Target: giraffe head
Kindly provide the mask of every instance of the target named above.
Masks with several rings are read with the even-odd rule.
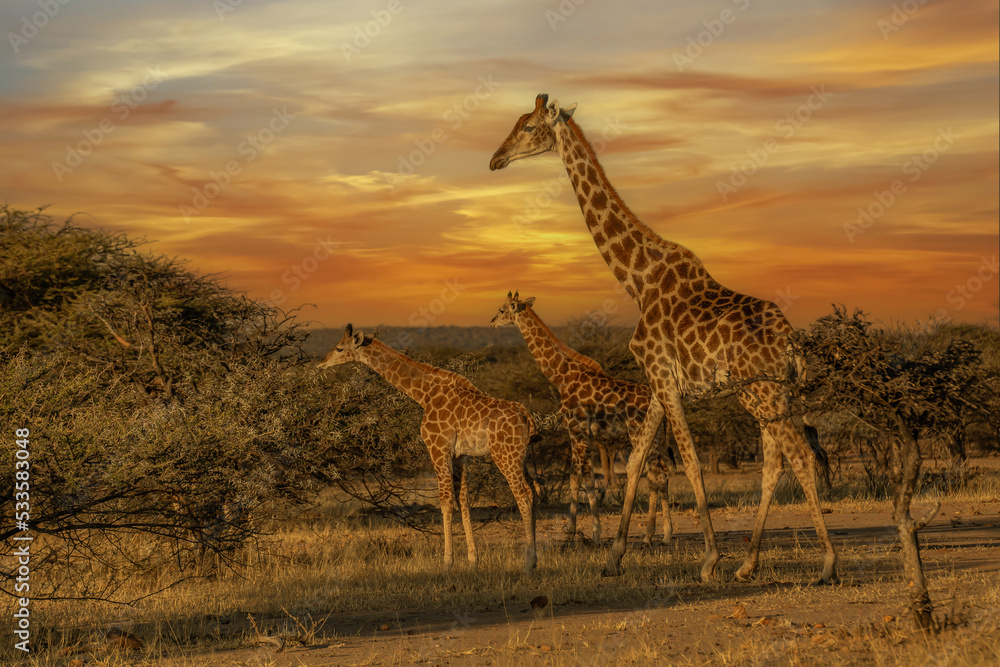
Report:
[[[517,293],[512,295],[509,291],[504,305],[500,307],[498,314],[494,316],[490,323],[490,327],[496,328],[501,326],[516,324],[516,317],[517,313],[521,312],[534,303],[536,297],[529,297],[524,300],[520,300]]]
[[[323,359],[318,363],[318,368],[323,369],[359,360],[358,349],[371,343],[372,338],[367,338],[361,330],[354,331],[352,325],[348,324],[341,339],[333,349],[325,355]]]
[[[490,160],[490,171],[504,168],[511,161],[539,154],[552,149],[555,145],[555,135],[552,128],[557,122],[564,122],[571,117],[576,105],[561,108],[556,100],[548,104],[548,94],[539,94],[535,101],[535,109],[519,118],[510,134]]]

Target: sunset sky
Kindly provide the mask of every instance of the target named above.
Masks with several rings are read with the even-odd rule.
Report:
[[[574,118],[597,145],[606,173],[634,212],[658,233],[693,250],[724,286],[779,303],[795,326],[805,326],[836,302],[865,309],[878,321],[925,321],[929,316],[995,324],[998,314],[998,12],[996,0],[730,0],[687,2],[373,0],[359,3],[322,0],[7,0],[0,5],[4,42],[0,50],[0,197],[19,209],[48,205],[50,214],[147,238],[151,251],[187,259],[196,270],[223,274],[230,286],[290,308],[309,303],[304,317],[322,324],[486,324],[511,288],[536,297],[539,315],[554,325],[592,310],[609,309],[621,325],[636,321],[638,311],[620,291],[592,242],[557,155],[550,152],[490,173],[488,160],[539,92],[578,106]]]

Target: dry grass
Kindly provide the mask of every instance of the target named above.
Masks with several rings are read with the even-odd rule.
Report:
[[[43,667],[67,665],[66,647],[78,647],[86,665],[211,665],[217,652],[256,646],[262,634],[285,637],[289,645],[358,640],[340,635],[324,619],[330,614],[382,612],[390,623],[396,614],[437,611],[458,614],[522,607],[536,595],[545,594],[560,614],[549,618],[545,629],[509,624],[506,644],[485,653],[470,645],[452,656],[509,665],[529,658],[543,664],[593,663],[597,660],[726,665],[793,664],[875,664],[926,663],[960,665],[997,664],[999,587],[994,579],[978,573],[948,574],[932,563],[932,599],[943,605],[956,598],[949,611],[957,624],[939,636],[926,638],[912,634],[904,622],[860,622],[852,610],[876,605],[899,615],[906,590],[890,543],[838,545],[843,586],[831,590],[803,586],[817,569],[817,551],[811,541],[770,546],[762,552],[757,584],[737,585],[730,581],[743,556],[743,544],[728,548],[719,569],[720,583],[704,584],[695,581],[702,555],[701,539],[681,540],[668,547],[630,550],[624,577],[601,579],[606,548],[564,548],[561,518],[539,521],[539,572],[523,578],[519,523],[514,515],[479,530],[480,571],[471,573],[464,562],[463,540],[458,537],[456,567],[450,575],[441,571],[441,538],[390,525],[365,525],[356,519],[342,518],[303,522],[280,531],[272,541],[245,549],[240,558],[246,566],[222,570],[213,578],[194,579],[130,606],[85,601],[32,603],[33,645],[46,638],[50,646],[21,663]],[[667,639],[663,607],[680,618],[707,614],[724,626],[721,642],[678,655],[676,641]],[[732,516],[753,510],[754,481],[730,481],[712,493],[718,530]],[[133,578],[122,596],[136,600],[161,587],[175,572],[149,572]],[[976,503],[1000,501],[996,476],[984,476],[981,483],[948,499]],[[144,648],[129,654],[110,650],[102,636],[114,626],[141,637]],[[889,511],[888,501],[844,499],[826,503],[836,513]],[[370,661],[409,664],[426,647],[398,644],[387,657],[383,646],[373,653]],[[746,619],[717,620],[717,606],[737,597],[756,611]],[[620,609],[564,631],[555,630],[569,613],[594,610]],[[824,622],[834,630],[813,627],[812,612],[834,598],[844,614]],[[796,502],[774,506],[775,515],[805,510]],[[0,662],[11,662],[14,654],[7,643],[0,651]],[[683,507],[689,501],[677,484],[673,498]],[[765,624],[758,619],[782,609],[787,611]],[[250,664],[266,665],[274,658],[259,656]]]

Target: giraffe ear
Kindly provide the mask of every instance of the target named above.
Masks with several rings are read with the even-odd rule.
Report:
[[[554,100],[548,107],[550,114],[549,118],[551,123],[566,122],[573,114],[578,104],[574,103],[566,107],[560,107],[558,100]]]
[[[362,347],[365,343],[365,337],[363,331],[358,330],[353,332],[352,339],[354,347]]]
[[[523,303],[526,307],[531,306],[532,306],[535,300],[535,297],[529,297],[525,299],[524,298]]]
[[[561,108],[556,119],[557,121],[566,122],[570,118],[571,118],[577,107],[577,103],[574,103],[566,107]]]

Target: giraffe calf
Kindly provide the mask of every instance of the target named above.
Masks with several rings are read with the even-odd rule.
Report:
[[[463,376],[412,359],[383,343],[352,328],[349,323],[339,343],[317,364],[321,369],[351,362],[364,363],[380,374],[384,379],[418,403],[424,410],[420,434],[428,449],[437,478],[443,521],[445,567],[450,570],[453,563],[452,540],[452,521],[454,505],[458,503],[465,532],[470,566],[476,570],[478,560],[469,507],[466,457],[490,455],[510,485],[523,521],[526,542],[524,571],[529,574],[536,566],[534,494],[525,466],[528,445],[536,430],[533,418],[523,405],[485,395]]]
[[[513,325],[518,327],[541,371],[556,388],[560,396],[560,414],[571,440],[570,510],[568,531],[571,540],[575,538],[579,490],[582,481],[590,505],[593,518],[593,542],[600,543],[601,529],[591,456],[591,444],[602,438],[626,436],[635,444],[653,396],[649,387],[612,378],[606,374],[598,362],[574,350],[558,339],[533,310],[534,297],[520,299],[518,294],[508,292],[507,299],[490,322],[491,327]],[[667,476],[662,455],[667,445],[664,438],[649,456],[646,466],[650,497],[645,543],[651,544],[655,531],[657,503],[662,503],[664,532],[664,542],[668,544],[672,536],[672,527],[667,496]],[[601,454],[605,485],[610,483],[611,461],[603,447]]]

